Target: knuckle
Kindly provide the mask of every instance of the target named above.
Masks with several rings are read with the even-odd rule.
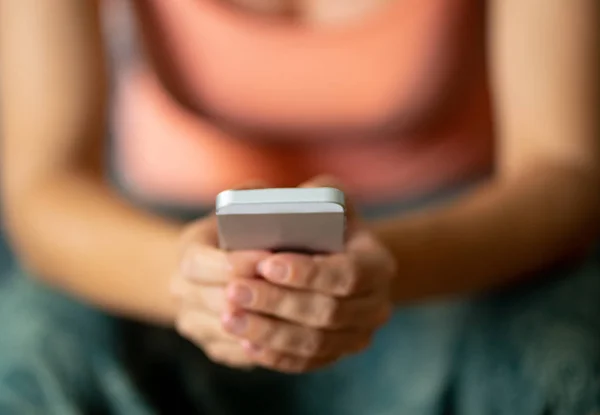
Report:
[[[275,324],[263,321],[257,321],[255,324],[256,328],[256,334],[252,340],[259,344],[264,345],[272,344],[277,336],[278,330]]]
[[[324,352],[325,346],[325,336],[323,332],[318,330],[312,330],[307,332],[303,338],[302,345],[302,351],[304,355],[311,356],[315,356],[320,354]]]
[[[306,330],[301,328],[295,327],[289,327],[284,337],[283,344],[283,349],[294,351],[302,355],[308,354],[311,352],[306,349],[307,335]]]
[[[327,276],[320,284],[324,286],[325,290],[339,296],[345,296],[351,294],[356,288],[358,277],[356,262],[353,257],[345,254],[329,257],[327,268]]]
[[[324,296],[320,297],[319,296],[317,301],[318,305],[315,309],[314,318],[314,324],[319,327],[327,327],[331,326],[335,324],[339,314],[339,310],[340,306],[338,301],[331,297]]]
[[[279,353],[273,353],[269,354],[265,359],[268,365],[284,370],[290,367],[292,363],[290,357]]]
[[[307,258],[307,259],[298,264],[297,268],[292,275],[295,276],[297,285],[301,285],[307,287],[313,287],[317,278],[319,268],[317,262],[311,258]]]
[[[301,371],[303,363],[303,359],[280,353],[276,352],[270,352],[264,355],[260,359],[261,365],[272,368],[285,373],[295,373]]]
[[[240,368],[249,366],[249,361],[240,351],[234,350],[229,346],[222,343],[216,342],[203,347],[203,350],[209,359],[217,363],[223,364],[232,367],[238,367]]]
[[[314,315],[319,311],[315,306],[315,301],[313,295],[309,294],[298,294],[294,299],[289,301],[289,315],[294,317],[302,321],[308,320],[310,323],[310,320],[314,319]]]
[[[283,355],[279,355],[276,359],[276,365],[284,369],[285,370],[291,370],[293,371],[295,366],[297,366],[295,359],[289,356]]]
[[[340,295],[348,295],[356,291],[358,284],[359,276],[357,260],[352,257],[347,257],[342,263],[338,269],[337,282],[338,287]]]
[[[293,370],[296,372],[308,372],[313,366],[313,361],[310,359],[297,359],[297,361],[295,362]]]
[[[278,310],[280,308],[283,301],[283,294],[282,290],[274,286],[267,284],[263,284],[257,292],[257,304],[262,308],[272,311]]]
[[[223,354],[217,344],[208,344],[202,348],[204,352],[211,360],[216,361],[221,361],[225,360]]]
[[[175,328],[177,332],[181,335],[185,337],[192,337],[197,335],[196,330],[196,326],[195,321],[189,314],[185,313],[177,318],[175,322]]]
[[[186,245],[182,251],[180,259],[180,274],[185,277],[190,277],[194,271],[196,267],[196,263],[200,254],[200,247],[195,243],[191,243]]]
[[[309,365],[309,359],[286,356],[282,357],[280,367],[285,371],[291,373],[301,373],[305,371]]]

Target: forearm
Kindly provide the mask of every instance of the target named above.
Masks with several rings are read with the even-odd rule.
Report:
[[[557,261],[593,240],[598,216],[598,190],[595,175],[548,167],[508,182],[492,181],[459,200],[447,206],[403,218],[382,221],[374,224],[376,231],[396,256],[400,270],[394,289],[394,298],[400,302],[414,302],[433,297],[470,294],[491,289],[522,278],[529,273],[553,261]]]
[[[124,202],[99,180],[81,175],[72,174],[41,181],[26,192],[16,201],[9,205],[6,213],[17,252],[26,266],[35,274],[50,284],[85,301],[116,314],[157,323],[171,325],[174,313],[174,305],[170,297],[168,288],[171,275],[176,268],[179,226],[136,210]]]

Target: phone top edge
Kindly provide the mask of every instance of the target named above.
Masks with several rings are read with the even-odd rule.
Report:
[[[307,202],[291,203],[261,203],[235,204],[229,205],[219,208],[216,212],[217,216],[236,215],[249,215],[290,214],[331,213],[344,214],[344,209],[341,205],[334,203],[315,203]]]
[[[293,204],[298,206],[304,204],[334,204],[340,206],[344,211],[345,207],[345,199],[344,194],[341,190],[330,187],[324,187],[320,188],[275,188],[243,190],[226,190],[218,194],[216,200],[216,209],[218,214],[222,209],[236,205],[264,205],[275,204],[280,205]]]

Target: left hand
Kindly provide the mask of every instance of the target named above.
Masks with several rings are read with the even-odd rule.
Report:
[[[279,253],[271,255],[258,264],[257,273],[262,278],[237,279],[230,282],[227,288],[227,295],[233,309],[223,316],[223,326],[230,333],[240,338],[250,357],[258,365],[282,372],[303,372],[317,369],[334,362],[346,355],[359,352],[368,346],[375,331],[388,319],[392,309],[389,287],[395,272],[395,264],[391,255],[369,230],[355,219],[350,217],[350,232],[345,253],[329,255],[308,255],[289,253]],[[322,186],[323,182],[312,184]]]

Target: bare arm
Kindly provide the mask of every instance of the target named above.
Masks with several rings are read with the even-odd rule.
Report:
[[[597,120],[600,103],[598,92],[600,75],[598,34],[600,12],[597,0],[492,0],[489,9],[491,82],[498,127],[498,159],[496,177],[471,194],[448,206],[408,217],[374,224],[377,231],[397,257],[401,271],[394,290],[397,301],[415,301],[432,296],[470,293],[495,287],[517,279],[592,242],[598,231],[600,184],[600,139]]]
[[[101,171],[106,97],[103,53],[99,28],[99,10],[96,2],[80,0],[0,0],[0,81],[3,147],[1,154],[2,200],[6,224],[18,256],[36,275],[59,288],[115,313],[170,325],[175,311],[168,292],[168,283],[176,263],[179,227],[134,209],[119,199],[104,182]]]

